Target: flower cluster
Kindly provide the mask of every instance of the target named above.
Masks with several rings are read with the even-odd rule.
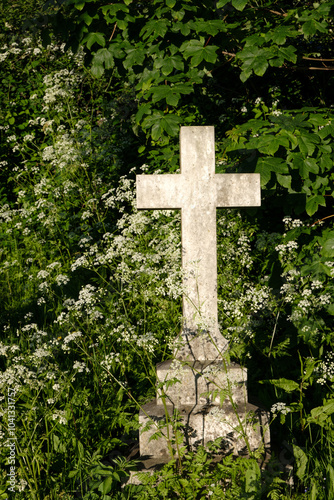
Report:
[[[317,379],[317,383],[321,385],[327,384],[325,383],[328,382],[333,382],[334,380],[334,352],[330,352],[325,355],[325,359],[316,367],[315,372]]]
[[[280,414],[286,415],[291,411],[289,407],[283,402],[278,402],[273,405],[272,404],[271,410],[270,410],[274,417],[278,415],[276,414],[282,413]]]

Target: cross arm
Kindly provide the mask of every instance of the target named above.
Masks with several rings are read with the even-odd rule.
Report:
[[[182,203],[184,184],[182,176],[177,174],[164,174],[160,175],[136,175],[137,197],[137,209],[178,209],[182,207]]]
[[[253,174],[215,174],[216,198],[217,207],[232,207],[236,208],[243,207],[254,207],[261,206],[261,197],[260,174],[255,173]]]

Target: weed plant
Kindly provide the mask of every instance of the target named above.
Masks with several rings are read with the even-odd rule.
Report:
[[[181,250],[179,214],[171,211],[137,211],[135,201],[135,174],[152,168],[135,159],[132,152],[139,144],[120,117],[132,103],[128,94],[105,99],[108,82],[102,79],[98,85],[85,69],[81,55],[64,54],[64,47],[53,42],[46,49],[29,38],[10,38],[10,28],[6,39],[2,39],[0,53],[2,65],[1,152],[0,265],[1,299],[0,382],[2,400],[0,498],[8,497],[11,437],[15,437],[15,499],[176,498],[190,499],[229,498],[334,499],[333,439],[333,392],[334,370],[332,316],[334,262],[330,244],[332,227],[287,217],[270,225],[265,210],[251,217],[234,210],[218,211],[219,316],[221,331],[230,340],[231,358],[249,367],[250,393],[272,412],[272,438],[276,459],[266,471],[261,470],[255,458],[227,457],[217,465],[213,460],[217,448],[185,450],[181,462],[174,460],[151,476],[142,476],[142,486],[120,486],[135,464],[119,458],[110,465],[105,460],[114,449],[126,453],[128,440],[138,438],[138,408],[155,394],[155,364],[171,356],[173,342],[179,331],[181,314]],[[294,486],[286,485],[279,461],[283,441],[293,452]],[[318,252],[324,272],[318,272],[309,256]]]

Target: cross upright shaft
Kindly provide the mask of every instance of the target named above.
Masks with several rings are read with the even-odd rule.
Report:
[[[182,267],[185,272],[184,284],[186,289],[186,294],[183,298],[183,334],[189,343],[195,334],[197,340],[180,356],[189,358],[189,351],[193,359],[200,360],[216,359],[218,352],[199,340],[199,325],[206,325],[205,330],[209,332],[219,350],[225,349],[227,342],[218,331],[217,300],[217,248],[216,225],[216,207],[241,207],[260,206],[260,174],[215,174],[215,156],[214,127],[181,127],[180,136],[180,174],[144,175],[137,176],[137,208],[142,209],[181,209],[182,259]]]

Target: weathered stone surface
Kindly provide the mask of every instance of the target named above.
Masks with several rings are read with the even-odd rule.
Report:
[[[244,436],[247,436],[250,452],[259,449],[263,444],[265,449],[269,449],[270,439],[268,426],[269,422],[269,414],[255,406],[248,403],[240,404],[233,408],[231,404],[227,403],[221,408],[214,405],[183,405],[176,407],[184,425],[183,444],[192,449],[197,445],[206,445],[209,441],[213,441],[218,438],[222,438],[221,448],[223,453],[232,453],[236,455],[247,454],[248,450]],[[145,425],[150,421],[154,422],[149,429],[140,434],[140,445],[141,455],[153,456],[159,460],[167,460],[170,455],[167,442],[167,427],[162,428],[165,436],[154,439],[150,438],[157,432],[157,428],[154,424],[165,422],[165,408],[152,402],[145,405],[140,412],[139,419],[141,424]],[[170,419],[173,415],[174,406],[167,405],[168,412]],[[174,435],[170,424],[169,433],[171,442],[173,442]]]
[[[182,255],[182,268],[185,273],[184,282],[186,293],[183,298],[183,317],[184,321],[182,333],[184,340],[184,347],[176,352],[175,356],[180,359],[199,360],[214,360],[220,357],[219,351],[223,352],[227,347],[227,342],[219,332],[217,317],[217,278],[216,207],[241,207],[260,206],[260,174],[215,174],[215,156],[214,127],[182,127],[180,134],[181,151],[180,160],[181,174],[143,175],[137,176],[137,208],[142,209],[181,209]]]
[[[219,405],[224,401],[229,401],[229,395],[233,395],[233,400],[236,404],[241,403],[247,400],[247,370],[236,364],[231,364],[227,365],[223,362],[211,363],[213,362],[200,362],[184,363],[177,360],[170,360],[157,364],[157,373],[158,381],[164,384],[163,389],[157,392],[157,405],[162,404],[161,394],[165,394],[167,403],[177,406],[182,405],[197,405],[214,404]],[[172,385],[166,383],[174,379],[180,380]],[[212,394],[213,391],[219,391],[216,395]]]

